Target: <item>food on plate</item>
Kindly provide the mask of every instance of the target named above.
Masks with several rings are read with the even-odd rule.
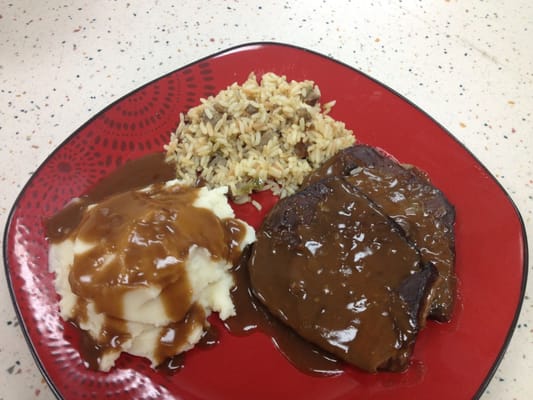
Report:
[[[455,259],[455,244],[454,229],[455,211],[442,192],[431,184],[427,176],[414,166],[400,164],[389,156],[369,146],[359,144],[340,151],[307,177],[303,186],[310,184],[330,176],[345,176],[348,181],[377,204],[381,210],[401,226],[406,235],[420,250],[422,261],[432,263],[439,272],[439,278],[433,290],[429,317],[441,321],[449,321],[452,315],[456,296],[456,279],[454,267]]]
[[[303,371],[327,375],[340,373],[339,359],[367,371],[402,371],[407,367],[419,332],[429,318],[447,322],[451,317],[455,298],[454,207],[417,167],[402,165],[373,147],[356,144],[353,133],[328,115],[335,102],[320,105],[321,93],[313,81],[294,82],[273,73],[265,73],[258,82],[253,72],[241,86],[235,83],[180,116],[180,124],[162,153],[127,164],[93,187],[87,196],[73,201],[59,217],[49,222],[50,266],[55,273],[62,317],[82,329],[81,353],[87,367],[108,372],[122,352],[148,358],[154,368],[195,346],[207,334],[209,314],[216,311],[232,333],[261,329],[270,334],[280,350]],[[254,192],[269,189],[280,199],[265,217],[256,239],[254,228],[236,217],[228,201],[259,204],[252,197]]]
[[[318,86],[311,81],[289,81],[284,77],[270,72],[264,74],[259,83],[253,72],[241,86],[235,83],[213,97],[202,99],[201,104],[182,115],[179,125],[167,146],[167,160],[176,164],[176,177],[192,185],[198,179],[211,188],[226,184],[234,201],[241,203],[251,200],[250,195],[253,191],[271,189],[275,195],[286,196],[296,191],[306,175],[339,150],[353,144],[355,140],[352,131],[346,129],[344,123],[334,120],[328,114],[335,102],[320,105],[321,94]]]
[[[447,322],[451,317],[455,296],[454,209],[440,190],[433,186],[426,175],[415,167],[401,164],[379,150],[366,145],[357,144],[341,150],[305,178],[300,191],[279,201],[266,217],[259,231],[248,262],[251,286],[254,294],[273,314],[305,339],[351,364],[368,371],[400,371],[407,367],[419,330],[423,328],[427,317]]]
[[[254,229],[243,221],[236,219],[226,197],[227,188],[191,188],[177,181],[171,181],[111,195],[83,209],[80,222],[60,240],[52,240],[49,255],[49,266],[56,274],[56,288],[60,296],[60,311],[63,318],[71,321],[87,334],[81,350],[83,359],[88,366],[103,371],[108,371],[122,352],[149,358],[154,368],[167,359],[192,348],[202,337],[209,324],[206,318],[215,310],[222,320],[236,313],[229,293],[234,283],[230,270],[237,261],[243,249],[256,239]]]
[[[254,293],[273,314],[310,342],[355,366],[367,371],[400,371],[407,367],[418,332],[424,325],[429,308],[431,291],[438,274],[432,263],[423,263],[419,250],[406,238],[402,229],[352,183],[343,176],[326,178],[310,185],[295,194],[280,200],[266,217],[259,231],[248,264],[251,285]]]
[[[229,332],[237,336],[244,336],[254,332],[261,332],[270,337],[274,345],[287,360],[295,367],[306,374],[314,376],[332,376],[341,374],[344,369],[344,364],[341,360],[322,350],[303,338],[287,325],[271,313],[254,294],[251,287],[248,269],[248,261],[252,246],[248,246],[245,250],[238,265],[234,269],[235,286],[231,291],[232,299],[236,309],[236,315],[225,320],[224,325]]]

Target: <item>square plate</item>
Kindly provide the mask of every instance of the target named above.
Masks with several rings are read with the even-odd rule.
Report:
[[[125,96],[90,119],[58,147],[37,170],[21,192],[10,214],[5,233],[4,256],[9,287],[27,341],[39,367],[56,395],[66,399],[113,398],[117,400],[134,398],[239,399],[305,398],[310,399],[392,398],[401,399],[424,398],[442,399],[479,397],[497,367],[514,329],[524,293],[527,269],[526,237],[521,217],[509,196],[480,162],[438,123],[406,99],[361,72],[325,56],[293,46],[271,43],[252,43],[229,49],[190,64],[152,82]],[[179,121],[179,114],[234,82],[243,82],[252,70],[258,76],[271,71],[295,80],[311,79],[320,86],[323,102],[337,100],[331,114],[354,131],[358,142],[380,147],[402,162],[413,164],[426,171],[435,185],[441,189],[456,208],[456,268],[459,282],[458,303],[452,322],[444,324],[431,322],[419,335],[410,368],[404,373],[368,374],[347,366],[343,374],[333,377],[313,377],[299,372],[277,351],[269,338],[260,333],[238,338],[222,330],[220,344],[210,349],[195,349],[187,355],[185,369],[171,376],[152,370],[147,360],[123,355],[110,373],[100,373],[85,369],[78,353],[78,331],[60,318],[56,293],[47,260],[48,247],[43,228],[43,218],[51,216],[73,197],[81,195],[96,182],[127,160],[162,150]],[[262,216],[248,207],[239,207],[237,214],[257,227]]]

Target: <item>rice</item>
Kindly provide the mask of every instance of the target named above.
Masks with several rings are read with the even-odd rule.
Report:
[[[229,187],[229,191],[234,200],[241,203],[251,201],[250,194],[255,191],[270,189],[276,195],[283,197],[294,193],[302,183],[306,175],[340,150],[353,144],[356,140],[351,130],[346,129],[344,123],[333,119],[328,115],[335,101],[320,105],[320,89],[313,81],[307,80],[301,82],[287,81],[286,77],[270,73],[263,74],[260,83],[252,72],[242,85],[234,83],[214,96],[199,100],[201,104],[180,115],[180,123],[166,147],[166,160],[176,164],[176,178],[193,185],[199,178],[210,188],[224,185]]]

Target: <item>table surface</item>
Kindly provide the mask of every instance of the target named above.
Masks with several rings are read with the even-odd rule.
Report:
[[[433,1],[269,1],[128,1],[10,1],[0,0],[0,136],[5,142],[0,148],[0,226],[4,226],[17,194],[46,156],[80,125],[108,104],[141,85],[181,66],[218,51],[242,43],[257,41],[279,41],[312,49],[348,64],[374,77],[417,104],[459,139],[491,172],[508,192],[521,212],[529,236],[533,238],[533,5],[530,0],[482,1],[437,0]],[[53,397],[32,358],[22,334],[8,291],[5,275],[0,274],[0,399],[49,399]],[[484,400],[533,398],[533,312],[532,287],[528,285],[518,324],[505,356],[483,396]]]

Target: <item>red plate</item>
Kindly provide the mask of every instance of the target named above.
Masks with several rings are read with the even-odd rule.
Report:
[[[527,266],[526,237],[521,218],[511,199],[486,169],[452,136],[421,110],[388,88],[348,66],[316,53],[286,45],[259,43],[236,47],[203,59],[160,78],[127,95],[98,114],[69,137],[41,166],[24,188],[12,209],[5,233],[4,257],[11,294],[31,350],[40,369],[57,396],[69,399],[151,399],[174,398],[197,399],[249,399],[299,398],[312,399],[390,398],[401,399],[424,398],[442,399],[475,397],[481,394],[497,367],[515,326],[525,288]],[[381,147],[401,161],[416,165],[429,173],[432,180],[447,196],[457,209],[456,240],[459,304],[452,322],[447,324],[429,323],[419,336],[410,368],[403,374],[382,373],[373,375],[350,369],[340,376],[325,378],[311,377],[296,370],[274,347],[269,338],[259,332],[245,337],[235,337],[223,331],[220,345],[210,349],[196,349],[188,354],[184,370],[172,376],[153,371],[146,360],[128,356],[120,357],[117,368],[106,374],[85,370],[79,357],[77,332],[60,318],[52,274],[48,271],[47,256],[48,246],[43,233],[42,217],[50,216],[73,197],[80,195],[99,179],[127,160],[161,150],[178,122],[180,113],[197,104],[200,98],[216,93],[235,81],[242,82],[252,70],[259,75],[270,70],[296,80],[312,79],[320,86],[324,101],[337,100],[331,116],[345,122],[356,134],[358,141]],[[257,226],[260,216],[246,208],[238,210],[241,216]]]

